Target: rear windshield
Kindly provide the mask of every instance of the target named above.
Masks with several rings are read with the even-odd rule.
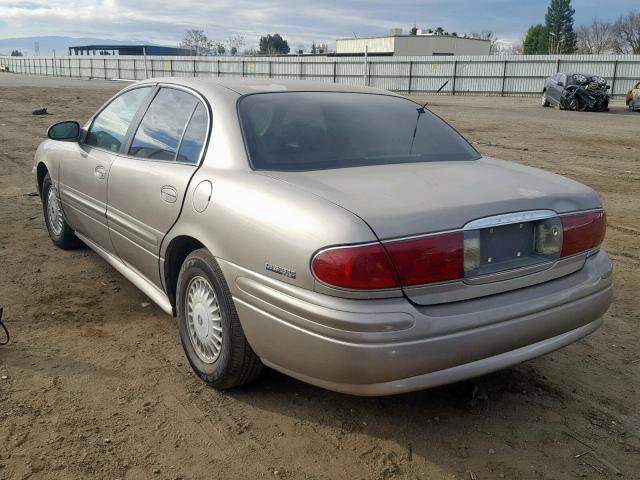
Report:
[[[467,161],[479,158],[478,152],[457,132],[438,117],[414,102],[404,98],[386,95],[328,92],[283,92],[247,95],[239,101],[239,114],[252,167],[261,170],[299,171],[414,162],[453,161]]]

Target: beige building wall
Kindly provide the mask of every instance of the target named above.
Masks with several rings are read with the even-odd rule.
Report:
[[[485,40],[473,39],[459,37],[426,35],[411,36],[398,36],[338,39],[336,43],[336,54],[353,54],[364,53],[365,47],[370,54],[379,54],[383,53],[401,56],[459,55],[488,55],[490,51],[490,42]]]

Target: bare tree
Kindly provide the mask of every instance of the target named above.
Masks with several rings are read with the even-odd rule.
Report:
[[[195,55],[211,55],[214,48],[214,43],[204,34],[203,30],[198,30],[195,29],[191,30],[187,30],[183,39],[180,43],[180,46],[193,49],[195,51]]]
[[[229,50],[231,55],[237,55],[245,43],[245,37],[241,35],[231,35],[228,40]]]
[[[587,25],[582,25],[578,27],[576,32],[577,36],[577,53],[584,54],[599,54],[610,53],[614,50],[615,40],[615,33],[613,25],[611,23],[594,18],[591,24]]]
[[[629,12],[629,13],[618,18],[614,25],[615,37],[615,41],[614,50],[619,53],[628,54],[640,54],[640,12]]]
[[[498,52],[497,38],[494,33],[490,30],[486,30],[479,32],[471,32],[468,37],[486,40],[490,40],[490,54],[494,54]]]

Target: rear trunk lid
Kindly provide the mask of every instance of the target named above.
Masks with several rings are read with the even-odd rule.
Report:
[[[473,161],[411,163],[301,172],[260,172],[306,190],[350,211],[365,221],[381,241],[460,229],[471,222],[498,215],[528,211],[552,211],[558,214],[600,208],[601,204],[595,192],[582,184],[552,173],[514,163],[484,157]],[[529,266],[514,254],[513,262],[506,261],[504,270],[515,270],[520,273],[483,276],[442,284],[409,287],[404,289],[406,295],[413,301],[420,304],[440,303],[482,296],[546,281],[579,269],[585,258],[542,262],[542,266]],[[515,232],[513,227],[501,227],[496,233],[502,237],[502,244],[522,240],[523,233]],[[524,219],[522,232],[532,231]]]

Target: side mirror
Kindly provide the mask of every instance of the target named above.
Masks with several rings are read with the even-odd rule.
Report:
[[[48,138],[53,140],[62,141],[69,141],[71,142],[78,141],[80,137],[81,129],[79,123],[75,121],[64,121],[55,124],[49,127],[47,134]]]
[[[608,90],[612,88],[611,87],[610,85],[606,85],[606,89]]]
[[[556,84],[559,86],[563,87],[564,85],[564,83],[560,81]]]

